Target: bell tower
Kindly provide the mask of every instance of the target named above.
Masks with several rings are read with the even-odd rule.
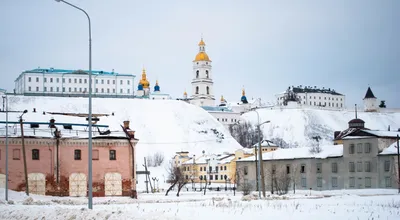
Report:
[[[213,91],[213,84],[212,75],[211,68],[212,70],[211,61],[205,51],[205,44],[202,38],[198,45],[200,50],[193,61],[193,78],[191,83],[192,85],[192,94],[190,103],[200,106],[215,106],[215,99]]]

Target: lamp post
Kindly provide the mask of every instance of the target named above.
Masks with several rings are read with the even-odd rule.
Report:
[[[89,132],[88,139],[88,183],[89,187],[88,192],[88,208],[91,209],[93,208],[92,200],[93,198],[92,190],[93,192],[92,185],[92,53],[91,40],[92,42],[91,35],[91,21],[89,16],[87,12],[84,10],[66,1],[62,0],[54,0],[58,2],[62,2],[74,8],[83,12],[87,17],[89,26],[88,25],[89,31],[89,90],[88,97],[89,101],[88,105],[88,127],[89,129],[88,134]]]
[[[6,136],[6,148],[5,171],[6,176],[5,179],[5,200],[8,201],[8,97],[6,92],[4,92],[5,94],[5,96],[3,96],[3,105],[5,101],[5,108],[3,108],[6,114],[6,130],[5,128]]]
[[[21,131],[21,139],[22,145],[23,157],[24,169],[25,183],[26,185],[25,190],[28,197],[29,195],[29,186],[27,170],[26,154],[24,138],[23,123],[23,115],[27,113],[27,110],[24,110],[22,114],[20,115],[19,119]]]
[[[227,175],[224,175],[225,183],[225,191],[227,191]]]
[[[398,170],[398,192],[400,195],[400,150],[399,139],[399,135],[397,135],[397,154]]]
[[[261,198],[261,190],[260,188],[262,183],[262,188],[264,198],[266,196],[265,191],[265,185],[263,169],[262,162],[262,158],[261,139],[261,128],[260,130],[261,125],[265,124],[266,123],[270,123],[270,121],[266,121],[262,123],[260,123],[260,118],[259,114],[257,110],[251,109],[257,113],[257,118],[258,118],[257,122],[258,122],[257,126],[258,132],[258,165],[257,163],[258,169],[258,186],[259,198]]]

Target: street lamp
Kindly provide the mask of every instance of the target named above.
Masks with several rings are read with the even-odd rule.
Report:
[[[225,183],[225,191],[227,191],[227,175],[224,175]]]
[[[6,175],[5,180],[5,200],[8,201],[8,166],[8,97],[6,91],[4,91],[5,95],[4,97],[3,95],[3,105],[5,101],[5,108],[3,108],[3,112],[4,110],[6,114],[6,130],[5,128],[6,134],[6,157],[5,161],[6,165],[5,172]]]
[[[21,131],[21,139],[22,145],[23,157],[24,169],[25,183],[26,185],[25,190],[28,197],[29,195],[29,186],[27,170],[26,154],[24,138],[23,123],[23,115],[27,113],[29,111],[25,110],[24,110],[22,114],[20,115],[19,119]]]
[[[87,12],[84,10],[66,1],[62,0],[56,0],[54,1],[61,2],[62,2],[74,8],[83,12],[87,17],[89,26],[88,25],[89,31],[89,90],[88,97],[89,101],[88,118],[89,129],[88,142],[88,152],[88,183],[89,187],[88,192],[88,208],[91,209],[93,208],[92,200],[93,198],[92,191],[92,136],[92,55],[91,40],[92,42],[91,35],[91,23],[90,18]]]
[[[257,118],[258,118],[257,122],[258,136],[258,165],[257,163],[258,169],[258,186],[259,198],[261,198],[261,190],[260,188],[262,183],[263,194],[264,198],[266,196],[265,193],[265,184],[263,170],[263,166],[261,165],[262,161],[262,157],[261,140],[261,131],[260,126],[267,123],[271,123],[270,122],[269,120],[264,122],[260,123],[260,117],[258,111],[255,109],[250,109],[253,111],[257,113]]]

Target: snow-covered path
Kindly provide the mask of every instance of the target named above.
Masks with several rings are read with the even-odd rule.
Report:
[[[204,197],[199,194],[187,193],[178,198],[174,196],[165,197],[160,194],[156,195],[143,195],[141,199],[135,200],[128,198],[95,198],[94,210],[88,210],[84,198],[52,197],[38,196],[26,197],[21,193],[11,192],[10,196],[14,198],[14,204],[5,204],[5,200],[0,200],[0,219],[123,219],[229,219],[257,218],[266,219],[276,218],[283,219],[322,219],[326,220],[333,219],[400,219],[400,196],[393,195],[394,191],[379,191],[359,192],[355,191],[351,194],[341,191],[324,193],[312,192],[312,196],[307,195],[307,191],[284,197],[270,198],[266,200],[260,200],[242,201],[242,197],[239,193],[235,198],[232,194],[220,193],[210,193]],[[393,194],[391,195],[372,195],[374,194]],[[0,195],[4,197],[3,191]]]

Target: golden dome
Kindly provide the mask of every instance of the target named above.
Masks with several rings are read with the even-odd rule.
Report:
[[[211,61],[208,56],[205,52],[199,52],[196,56],[194,61]]]
[[[188,96],[187,95],[186,89],[183,94],[184,96]]]
[[[205,44],[203,40],[203,38],[201,38],[201,40],[198,45],[199,46],[205,46]]]
[[[150,84],[148,80],[146,78],[146,73],[145,69],[143,69],[142,74],[142,78],[139,83],[140,84],[144,87],[142,88],[149,88]]]
[[[223,102],[226,100],[224,98],[222,94],[221,97],[220,101]]]

